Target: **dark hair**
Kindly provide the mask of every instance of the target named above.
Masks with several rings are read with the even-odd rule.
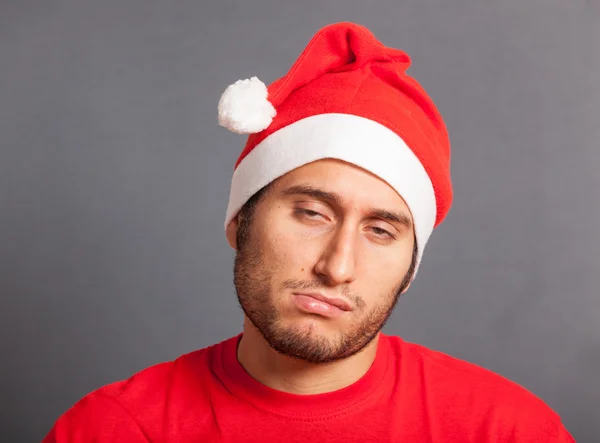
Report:
[[[266,185],[250,197],[240,210],[238,214],[238,226],[236,236],[236,242],[238,250],[243,250],[244,246],[246,245],[250,230],[251,224],[256,207],[266,192],[270,185]]]
[[[408,287],[411,282],[416,268],[418,253],[418,246],[416,238],[416,234],[414,234],[414,243],[411,260],[411,263],[407,272],[404,278],[399,287],[398,292],[398,296]]]
[[[247,242],[250,231],[251,224],[256,207],[270,186],[270,184],[262,188],[250,197],[240,210],[238,216],[238,225],[236,237],[237,248],[242,251]],[[403,292],[411,282],[413,275],[415,271],[418,253],[418,247],[416,238],[416,234],[414,237],[414,245],[412,253],[411,263],[405,276],[399,287],[398,292],[399,293]]]

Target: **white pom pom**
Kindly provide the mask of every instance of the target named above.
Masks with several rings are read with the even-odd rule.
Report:
[[[234,132],[242,134],[250,134],[259,132],[267,128],[271,123],[276,114],[276,110],[268,100],[268,91],[266,85],[256,77],[244,80],[239,80],[227,88],[222,95],[218,104],[218,119],[220,125]]]

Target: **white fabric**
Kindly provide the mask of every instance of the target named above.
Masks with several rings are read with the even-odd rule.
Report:
[[[268,101],[268,90],[265,84],[256,77],[238,81],[228,87],[223,93],[218,104],[218,118],[219,124],[233,132],[244,134],[248,134],[260,132],[269,126],[276,115],[276,111],[272,104]]]
[[[433,230],[436,216],[436,204],[433,186],[429,177],[421,163],[404,141],[395,133],[381,124],[365,118],[348,114],[321,114],[300,120],[273,133],[254,148],[242,161],[234,171],[225,223],[225,228],[248,199],[260,189],[274,180],[298,167],[320,159],[329,158],[339,159],[359,166],[377,175],[393,187],[405,201],[412,214],[418,248],[417,268],[420,263],[425,245]]]

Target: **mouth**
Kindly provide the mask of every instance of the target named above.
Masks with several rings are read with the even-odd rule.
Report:
[[[305,293],[293,292],[293,301],[301,310],[306,312],[332,318],[341,316],[341,315],[352,310],[350,303],[343,299],[339,298],[328,297],[320,293]]]

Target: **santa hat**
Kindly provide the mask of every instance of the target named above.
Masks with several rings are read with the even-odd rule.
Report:
[[[417,267],[421,260],[425,245],[435,227],[441,223],[450,208],[452,197],[450,173],[450,143],[445,125],[435,105],[422,87],[405,73],[412,61],[404,51],[384,46],[367,28],[351,23],[338,23],[326,27],[317,32],[287,74],[267,87],[255,77],[234,83],[225,90],[218,104],[219,123],[232,131],[249,135],[245,147],[235,165],[225,223],[226,227],[250,197],[270,182],[298,167],[320,159],[335,158],[354,164],[376,175],[388,183],[404,199],[412,214],[418,248]]]

